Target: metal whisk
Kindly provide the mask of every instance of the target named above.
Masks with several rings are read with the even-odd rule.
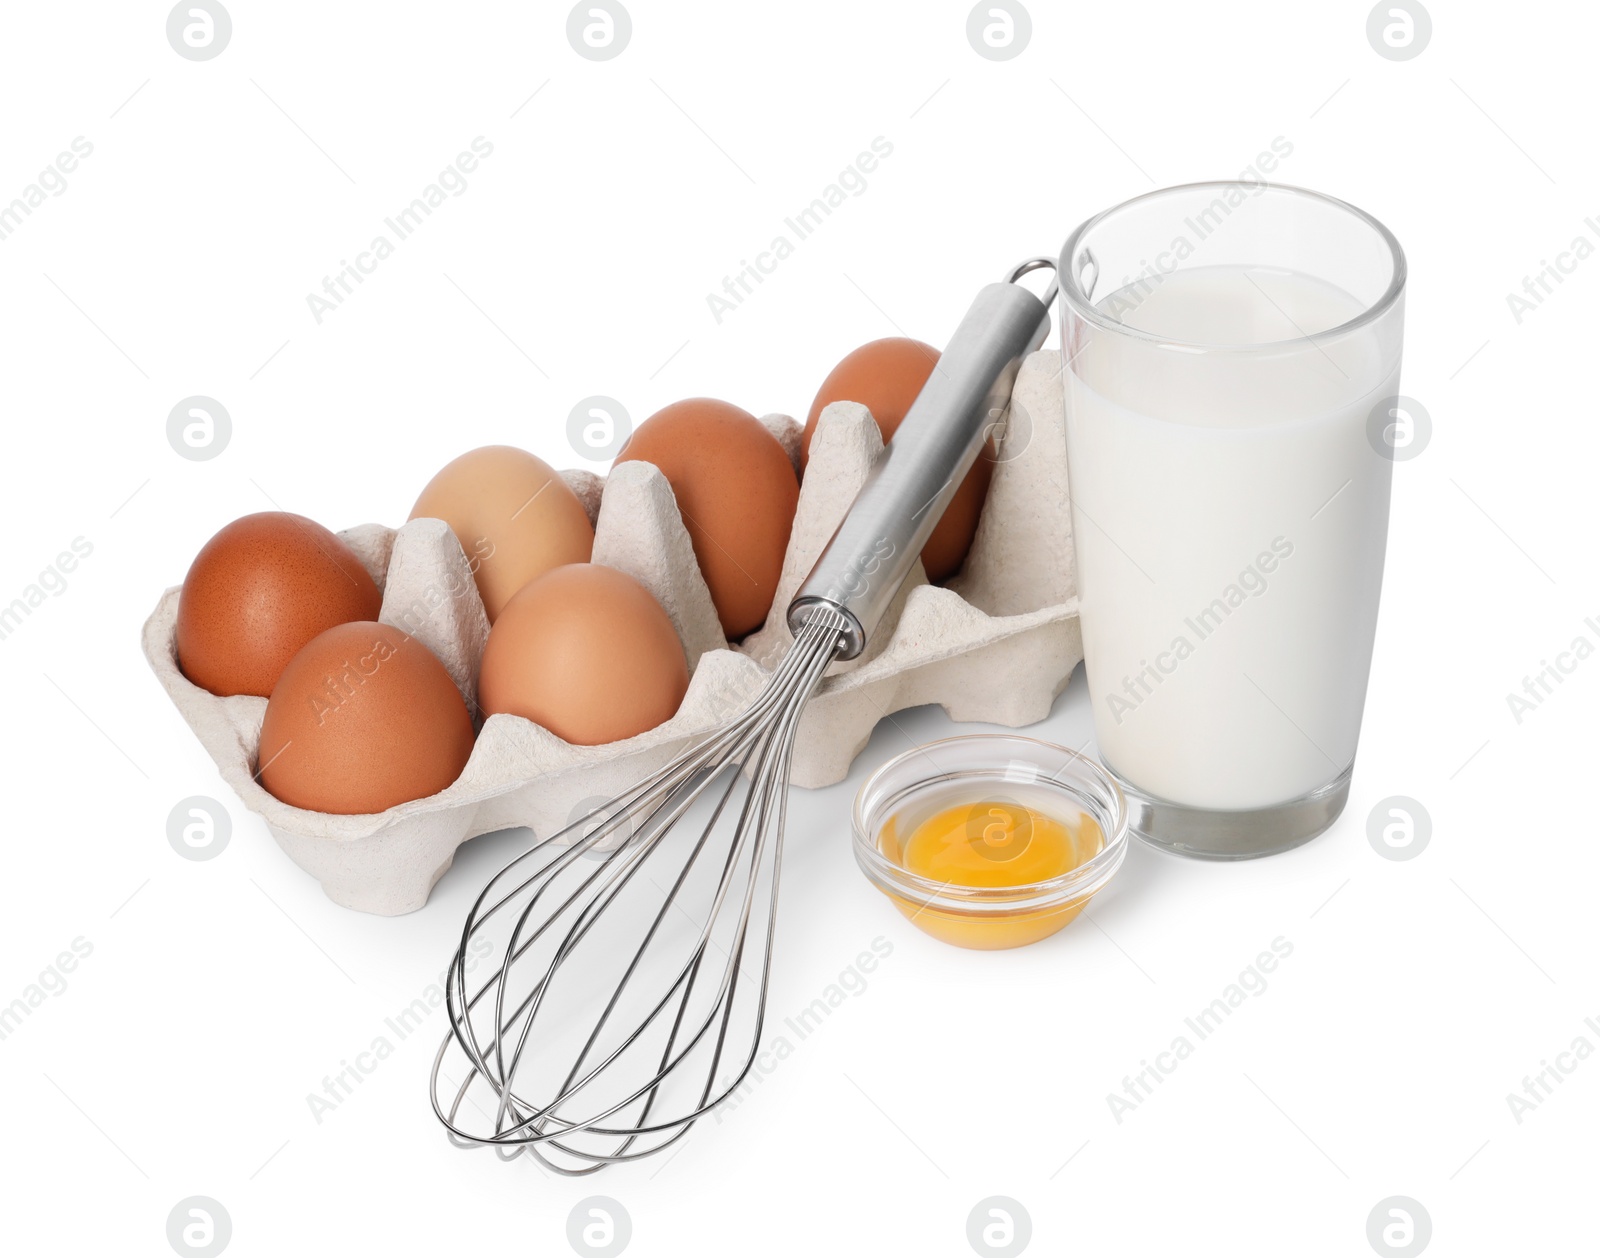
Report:
[[[580,1175],[661,1152],[740,1089],[760,1050],[773,944],[790,765],[802,711],[831,663],[859,656],[956,489],[990,435],[1003,425],[1017,368],[1045,336],[1055,284],[1040,298],[1014,281],[1052,261],[1032,258],[981,291],[891,442],[883,448],[854,504],[787,611],[794,640],[763,689],[741,714],[637,786],[514,859],[487,885],[469,913],[446,981],[450,1030],[434,1062],[431,1093],[435,1112],[457,1142],[496,1147],[505,1158],[527,1152],[558,1173]]]

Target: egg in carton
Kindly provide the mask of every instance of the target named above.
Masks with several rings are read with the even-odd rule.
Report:
[[[733,717],[756,695],[791,640],[785,609],[856,496],[883,441],[867,409],[844,401],[825,408],[815,433],[777,594],[764,626],[736,645],[727,643],[669,485],[656,467],[639,461],[617,465],[605,480],[587,471],[562,472],[595,523],[593,562],[624,570],[651,591],[673,621],[692,670],[688,692],[673,719],[633,738],[598,746],[572,746],[526,718],[500,713],[484,721],[465,771],[447,790],[370,815],[335,815],[299,809],[274,798],[254,777],[266,698],[216,696],[186,680],[176,664],[175,638],[180,586],[167,590],[143,629],[143,651],[168,694],[246,806],[261,815],[280,846],[341,906],[393,916],[418,910],[468,838],[518,825],[549,836],[667,763],[690,743]],[[952,719],[1021,727],[1045,718],[1082,656],[1074,575],[1059,354],[1040,350],[1023,363],[978,529],[961,572],[944,587],[930,585],[919,562],[860,658],[833,666],[802,713],[791,776],[795,786],[816,788],[842,780],[879,720],[905,708],[938,703]],[[443,521],[416,518],[397,530],[368,523],[341,533],[383,590],[381,620],[417,637],[439,657],[475,713],[477,674],[490,626],[463,550]],[[799,468],[800,426],[786,415],[763,419]]]

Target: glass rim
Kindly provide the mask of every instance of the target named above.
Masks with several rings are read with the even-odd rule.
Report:
[[[1403,248],[1390,230],[1373,215],[1342,199],[1299,186],[1265,181],[1250,181],[1248,186],[1323,202],[1364,222],[1386,246],[1390,254],[1392,273],[1388,286],[1378,298],[1352,319],[1318,332],[1280,340],[1230,344],[1187,341],[1145,332],[1101,312],[1083,291],[1070,260],[1083,236],[1110,217],[1138,204],[1177,193],[1247,186],[1240,180],[1205,180],[1170,186],[1135,196],[1091,216],[1074,229],[1062,247],[1058,266],[1059,300],[1079,317],[1100,329],[1182,352],[1220,352],[1229,353],[1274,352],[1344,336],[1375,321],[1395,305],[1406,287],[1407,265]]]

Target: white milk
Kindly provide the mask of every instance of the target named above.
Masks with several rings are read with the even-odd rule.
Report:
[[[1212,266],[1173,273],[1152,290],[1125,289],[1097,303],[1127,326],[1175,341],[1219,347],[1292,341],[1281,349],[1187,352],[1092,330],[1066,374],[1068,448],[1086,670],[1101,755],[1116,772],[1146,793],[1189,806],[1237,810],[1287,802],[1338,777],[1354,759],[1373,644],[1386,540],[1392,464],[1369,445],[1366,421],[1375,404],[1398,391],[1399,346],[1386,356],[1370,329],[1316,344],[1294,339],[1337,327],[1361,313],[1362,305],[1340,289],[1299,274]]]

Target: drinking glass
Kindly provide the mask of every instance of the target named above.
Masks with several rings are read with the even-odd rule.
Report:
[[[1174,187],[1136,198],[1087,220],[1066,241],[1058,269],[1072,520],[1087,678],[1100,756],[1127,794],[1134,832],[1156,844],[1191,855],[1233,859],[1269,854],[1303,843],[1332,824],[1346,802],[1361,722],[1379,608],[1396,437],[1406,267],[1399,243],[1377,219],[1335,198],[1279,184],[1219,182]]]

